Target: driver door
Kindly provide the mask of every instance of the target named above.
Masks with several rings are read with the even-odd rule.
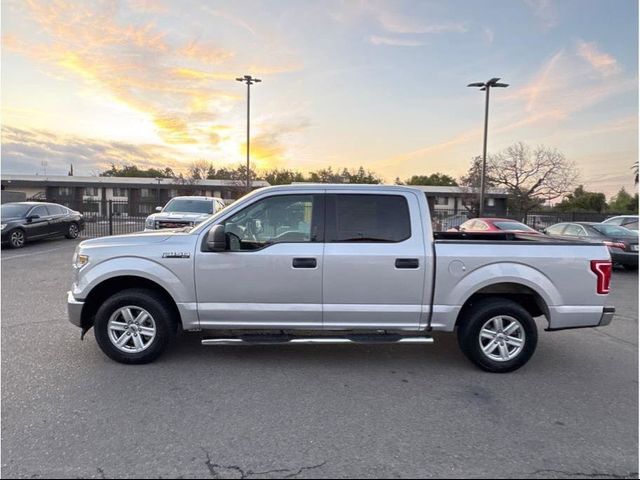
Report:
[[[197,252],[195,261],[197,302],[201,328],[266,329],[283,328],[320,329],[322,325],[322,282],[324,226],[324,198],[320,194],[297,193],[293,194],[277,194],[260,198],[223,221],[229,249],[223,252],[210,252],[203,248]]]

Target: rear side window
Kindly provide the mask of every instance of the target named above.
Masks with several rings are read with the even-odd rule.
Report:
[[[409,209],[406,197],[399,195],[338,194],[336,195],[327,195],[326,215],[327,223],[326,233],[328,242],[396,243],[409,239],[411,235],[411,229]]]
[[[565,235],[574,236],[586,236],[586,233],[584,229],[580,225],[570,224],[565,231]]]
[[[66,209],[64,207],[57,205],[47,205],[48,212],[52,215],[62,215],[67,213]]]
[[[567,224],[557,224],[547,228],[546,233],[550,234],[551,235],[561,235],[566,225]]]

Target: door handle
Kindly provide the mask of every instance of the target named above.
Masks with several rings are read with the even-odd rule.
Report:
[[[316,258],[294,258],[292,264],[293,268],[298,268],[302,269],[304,268],[308,269],[312,269],[317,267],[317,262]]]
[[[395,267],[398,269],[418,269],[419,267],[419,260],[414,258],[400,258],[395,260]]]

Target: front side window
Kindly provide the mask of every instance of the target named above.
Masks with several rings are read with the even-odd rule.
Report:
[[[276,243],[295,242],[310,242],[321,241],[314,219],[318,209],[313,195],[280,195],[266,198],[258,201],[242,210],[225,221],[225,231],[228,235],[230,251],[257,250]]]
[[[38,215],[40,218],[49,216],[49,212],[47,210],[45,206],[38,206],[34,208],[33,208],[31,212],[29,214],[30,216],[34,215]]]
[[[341,194],[327,195],[327,242],[339,242],[390,243],[401,242],[411,237],[411,226],[408,203],[404,196],[395,195]]]

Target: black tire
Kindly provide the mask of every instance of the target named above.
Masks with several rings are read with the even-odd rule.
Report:
[[[537,327],[533,318],[520,304],[505,298],[488,298],[474,303],[463,313],[457,333],[459,346],[466,357],[483,370],[494,373],[505,373],[515,371],[527,363],[535,351],[538,338]],[[517,348],[509,344],[505,344],[502,338],[496,338],[495,341],[485,337],[481,340],[481,331],[489,321],[500,316],[510,317],[518,322],[521,327],[518,334],[524,339],[524,343],[519,352],[515,353]],[[501,356],[503,346],[507,350],[506,358],[509,358],[509,348],[513,349],[514,357],[506,360],[495,360],[483,351],[481,342],[486,342],[485,346],[494,345],[499,352],[494,355]],[[514,323],[508,319],[504,319],[504,322]]]
[[[106,300],[97,311],[94,326],[94,332],[97,343],[103,352],[110,358],[120,363],[129,364],[145,364],[154,361],[165,351],[176,332],[177,323],[171,316],[173,309],[166,299],[155,291],[144,289],[128,289],[117,293]],[[155,337],[143,351],[130,353],[121,350],[113,343],[109,335],[109,320],[120,308],[131,306],[146,310],[151,316],[155,324]]]
[[[26,243],[26,236],[25,231],[19,228],[12,231],[8,233],[9,241],[9,246],[15,249],[24,247]]]
[[[69,226],[66,234],[65,235],[66,238],[71,239],[77,239],[80,231],[79,226],[76,222],[72,222]]]

